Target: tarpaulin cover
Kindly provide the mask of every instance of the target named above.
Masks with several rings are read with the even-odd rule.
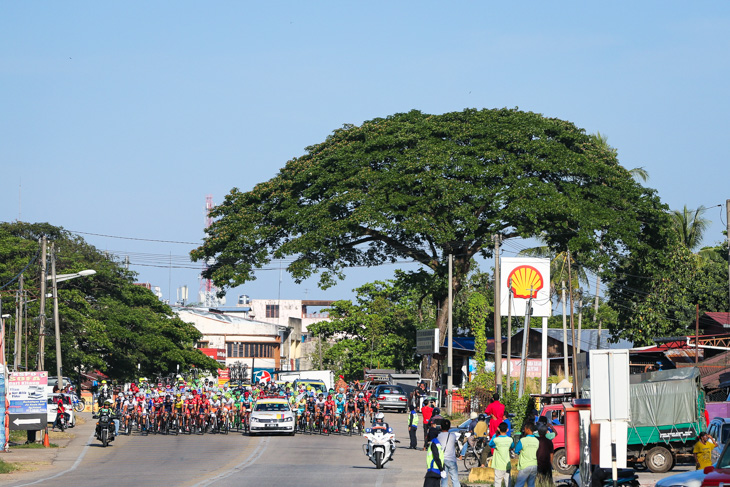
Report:
[[[699,421],[698,412],[698,401],[700,372],[696,367],[686,368],[659,371],[641,374],[634,374],[630,376],[630,391],[631,427],[673,425],[684,423],[695,423]],[[588,385],[589,381],[584,381],[583,387],[584,392],[588,392]]]

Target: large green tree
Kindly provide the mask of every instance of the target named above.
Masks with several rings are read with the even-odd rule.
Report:
[[[183,372],[191,366],[211,370],[217,369],[217,363],[192,347],[201,334],[192,325],[182,321],[150,291],[134,284],[135,274],[125,269],[121,264],[110,259],[80,238],[60,228],[48,224],[2,223],[0,227],[0,285],[8,282],[16,275],[36,256],[35,262],[24,272],[25,286],[32,298],[38,298],[40,274],[39,238],[44,235],[57,249],[56,269],[59,274],[91,269],[97,272],[91,277],[75,279],[59,283],[58,288],[62,355],[65,375],[75,376],[79,372],[98,369],[116,379],[130,379],[138,373],[145,375],[173,373],[179,365]],[[29,343],[29,369],[35,369],[38,338],[38,320],[31,320],[31,339]],[[46,370],[55,370],[55,346],[52,336],[46,340]],[[3,294],[3,312],[11,313],[16,303],[10,301],[8,294]],[[39,315],[38,300],[29,303],[29,316],[35,318]],[[48,300],[46,309],[47,317],[52,318],[52,303]],[[13,328],[8,327],[8,343],[13,343]],[[7,288],[12,296],[19,283],[15,282]],[[48,330],[53,330],[52,320],[47,318]]]
[[[363,369],[374,367],[404,370],[418,366],[415,351],[415,337],[417,329],[432,327],[436,320],[419,312],[419,294],[403,282],[396,279],[385,282],[378,281],[364,285],[357,289],[357,302],[346,300],[336,301],[329,310],[330,320],[310,325],[309,332],[323,340],[335,339],[333,344],[328,344],[324,347],[321,359],[324,368],[334,368],[348,380],[363,378]],[[313,358],[316,364],[320,358],[317,353]]]
[[[542,235],[551,250],[577,252],[588,267],[598,268],[637,246],[662,218],[662,205],[653,192],[640,186],[618,162],[615,153],[596,144],[594,139],[570,122],[515,109],[469,110],[432,116],[415,110],[344,127],[333,132],[324,142],[307,147],[305,154],[289,161],[275,177],[244,193],[235,187],[212,213],[216,221],[207,230],[206,243],[191,253],[193,258],[211,263],[204,274],[223,289],[255,279],[254,271],[274,258],[294,257],[287,270],[298,282],[319,272],[322,288],[342,277],[347,266],[371,266],[404,260],[419,262],[433,290],[432,299],[446,307],[448,254],[454,254],[453,290],[458,294],[476,256],[491,257],[491,237],[499,233],[506,237]],[[447,312],[439,313],[438,327],[445,333]]]

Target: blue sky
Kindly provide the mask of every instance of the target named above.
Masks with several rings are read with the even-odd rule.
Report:
[[[233,186],[245,190],[272,177],[290,159],[340,126],[413,109],[436,113],[475,108],[514,107],[572,121],[589,132],[604,132],[626,168],[642,166],[651,174],[648,182],[671,208],[723,205],[706,212],[712,223],[704,243],[722,240],[721,208],[730,196],[727,145],[730,66],[730,4],[723,2],[282,2],[68,2],[0,2],[0,114],[2,177],[0,221],[46,221],[75,231],[135,238],[197,242],[203,237],[205,195],[219,203]],[[165,268],[165,254],[180,268],[191,245],[150,242],[83,235],[100,249],[128,255],[141,280],[161,286],[166,297],[185,283],[195,296],[198,285],[195,269]],[[354,286],[391,275],[394,266],[350,271],[345,282],[326,292],[317,289],[315,280],[297,286],[285,275],[281,283],[281,298],[351,298]],[[260,271],[259,280],[230,292],[229,300],[242,292],[261,299],[279,296],[279,271]],[[525,244],[513,241],[512,252]]]

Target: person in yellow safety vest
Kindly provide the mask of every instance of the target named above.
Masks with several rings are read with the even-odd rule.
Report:
[[[427,470],[424,481],[424,487],[440,487],[442,479],[446,478],[444,450],[438,439],[438,435],[440,432],[440,428],[430,428],[427,438],[428,443],[429,441],[427,459]]]
[[[409,449],[417,449],[417,438],[416,434],[419,420],[419,416],[417,411],[414,405],[412,405],[409,417],[408,429],[410,438],[410,444]]]

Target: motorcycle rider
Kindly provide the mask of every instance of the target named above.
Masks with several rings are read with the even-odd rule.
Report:
[[[384,422],[384,413],[380,412],[375,414],[374,421],[371,427],[371,432],[375,433],[379,431],[383,433],[392,433],[392,430],[387,423]],[[394,438],[390,440],[390,451],[389,460],[392,460],[395,449],[395,442]]]
[[[112,408],[112,403],[111,399],[106,399],[101,407],[99,411],[99,416],[107,415],[110,417],[110,421],[109,426],[111,434],[109,440],[113,441],[116,434],[116,430],[114,420],[114,412]],[[99,422],[97,422],[95,436],[99,440],[101,436],[101,428]]]

